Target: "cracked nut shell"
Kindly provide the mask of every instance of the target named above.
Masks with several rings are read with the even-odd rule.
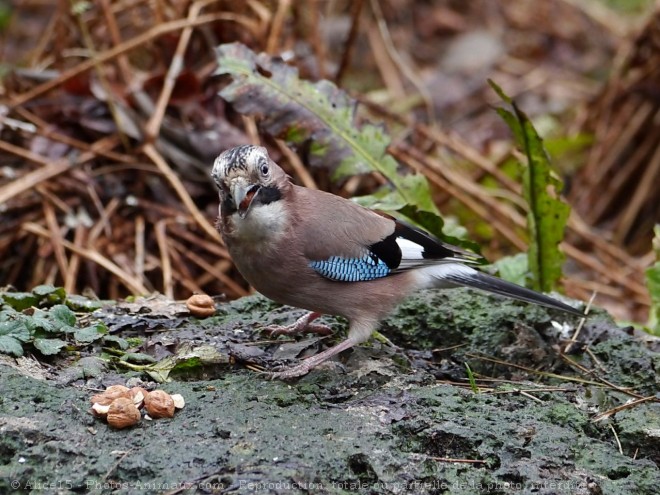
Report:
[[[92,404],[109,405],[116,399],[122,397],[130,398],[130,392],[128,388],[122,385],[112,385],[103,392],[95,395],[90,398],[90,401]]]
[[[215,303],[211,297],[205,294],[197,294],[190,297],[186,302],[186,306],[192,315],[199,318],[205,318],[214,315],[216,311]]]
[[[121,397],[116,399],[110,404],[107,416],[107,421],[110,426],[117,429],[123,429],[134,425],[138,423],[141,417],[140,413],[130,397]]]
[[[158,418],[171,418],[174,416],[175,404],[171,396],[164,391],[160,390],[156,390],[149,393],[144,400],[144,406],[149,416],[155,419]]]
[[[129,391],[129,396],[137,407],[140,408],[143,406],[144,398],[150,393],[145,389],[141,387],[132,387]]]

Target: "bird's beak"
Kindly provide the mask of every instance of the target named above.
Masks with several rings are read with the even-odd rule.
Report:
[[[250,184],[243,180],[240,179],[233,182],[231,186],[231,191],[234,202],[240,217],[243,218],[247,215],[254,199],[260,188],[260,186],[254,184]]]

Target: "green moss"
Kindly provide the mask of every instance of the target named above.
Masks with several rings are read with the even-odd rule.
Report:
[[[90,391],[130,379],[96,363],[93,374],[61,361],[57,381],[34,380],[0,363],[0,421],[4,427],[0,442],[0,492],[9,491],[8,480],[44,476],[71,479],[74,491],[88,491],[88,483],[101,483],[110,470],[116,480],[151,480],[162,483],[211,478],[225,489],[236,486],[239,494],[257,486],[276,494],[306,493],[439,494],[582,493],[589,478],[592,492],[652,494],[660,478],[657,460],[658,405],[649,402],[624,411],[604,422],[591,422],[594,406],[602,411],[628,400],[628,396],[608,389],[566,382],[477,359],[476,355],[493,355],[514,365],[536,363],[542,370],[572,377],[576,373],[553,354],[558,339],[549,320],[563,317],[528,305],[507,302],[465,290],[424,292],[406,302],[382,326],[388,337],[406,347],[405,352],[376,342],[341,355],[343,367],[318,369],[298,381],[273,381],[225,362],[188,378],[193,381],[164,383],[158,387],[184,396],[187,406],[171,420],[148,421],[129,431],[114,431],[88,413]],[[167,337],[210,347],[223,356],[244,354],[256,362],[287,344],[304,348],[307,338],[268,340],[255,329],[274,321],[284,324],[294,321],[302,312],[273,304],[259,295],[222,305],[220,316],[198,322],[183,320]],[[606,369],[615,371],[621,381],[647,378],[656,361],[643,342],[615,328],[608,320],[596,318],[582,329],[585,338],[600,339],[596,347]],[[476,373],[512,381],[495,392],[474,392],[435,380],[434,375],[466,383],[465,360]],[[568,391],[529,392],[541,403],[514,391],[560,382]],[[609,423],[617,430],[625,455],[619,454]],[[483,460],[477,464],[456,464],[439,458]],[[128,443],[131,448],[118,467],[114,451],[125,451]],[[393,356],[406,357],[410,365],[402,368],[394,364]],[[627,354],[636,358],[635,363],[615,363]],[[330,318],[326,320],[343,331],[344,323]],[[446,351],[437,349],[459,344],[463,346]],[[163,492],[147,486],[145,494]],[[293,481],[305,483],[306,488],[293,486]]]
[[[652,394],[660,390],[660,375],[655,371],[660,369],[660,354],[640,345],[638,341],[621,331],[619,337],[609,339],[591,346],[591,350],[603,364],[607,371],[607,379],[624,387],[629,387],[643,394]]]

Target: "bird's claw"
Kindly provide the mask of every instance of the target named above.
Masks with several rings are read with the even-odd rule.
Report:
[[[345,350],[349,349],[357,343],[355,340],[349,338],[338,344],[320,353],[312,356],[305,359],[299,364],[290,368],[279,371],[265,373],[266,376],[271,379],[280,379],[284,380],[301,377],[307,374],[313,369]]]
[[[320,335],[329,335],[333,333],[332,329],[326,325],[318,323],[312,323],[315,319],[319,317],[319,313],[312,312],[303,316],[292,324],[287,326],[273,325],[263,328],[263,331],[269,332],[269,335],[273,337],[283,335],[293,336],[303,333],[314,333]]]
[[[287,380],[301,377],[309,373],[313,367],[308,365],[304,360],[303,362],[295,366],[278,371],[262,372],[265,377],[270,380]]]
[[[271,337],[282,335],[294,336],[303,333],[312,333],[324,336],[332,334],[333,332],[329,326],[321,324],[309,324],[302,328],[294,324],[286,326],[273,325],[264,328],[263,330],[269,333]]]

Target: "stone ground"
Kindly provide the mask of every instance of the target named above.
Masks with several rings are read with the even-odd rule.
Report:
[[[129,370],[93,346],[79,355],[37,361],[30,357],[0,359],[0,493],[82,493],[455,494],[660,494],[659,342],[630,329],[617,328],[602,311],[590,316],[568,361],[560,353],[578,321],[570,316],[461,290],[424,292],[402,305],[380,328],[393,345],[378,339],[342,356],[342,363],[319,369],[294,382],[271,381],[249,368],[268,367],[315,352],[331,338],[271,339],[257,330],[261,324],[291,322],[302,312],[276,306],[258,295],[220,305],[217,316],[203,320],[186,317],[168,319],[177,323],[169,326],[147,311],[126,312],[112,306],[91,315],[106,322],[114,335],[141,337],[147,354],[188,345],[193,349],[209,344],[218,352],[213,361],[172,370],[170,381],[157,387],[185,396],[186,407],[169,420],[145,421],[128,430],[113,430],[89,413],[89,396],[111,384],[143,381],[148,387],[156,387],[138,365]],[[596,415],[634,399],[634,395],[651,398],[600,421],[592,421]],[[476,377],[477,393],[468,386],[466,361]],[[326,321],[343,334],[343,322],[329,317]]]

